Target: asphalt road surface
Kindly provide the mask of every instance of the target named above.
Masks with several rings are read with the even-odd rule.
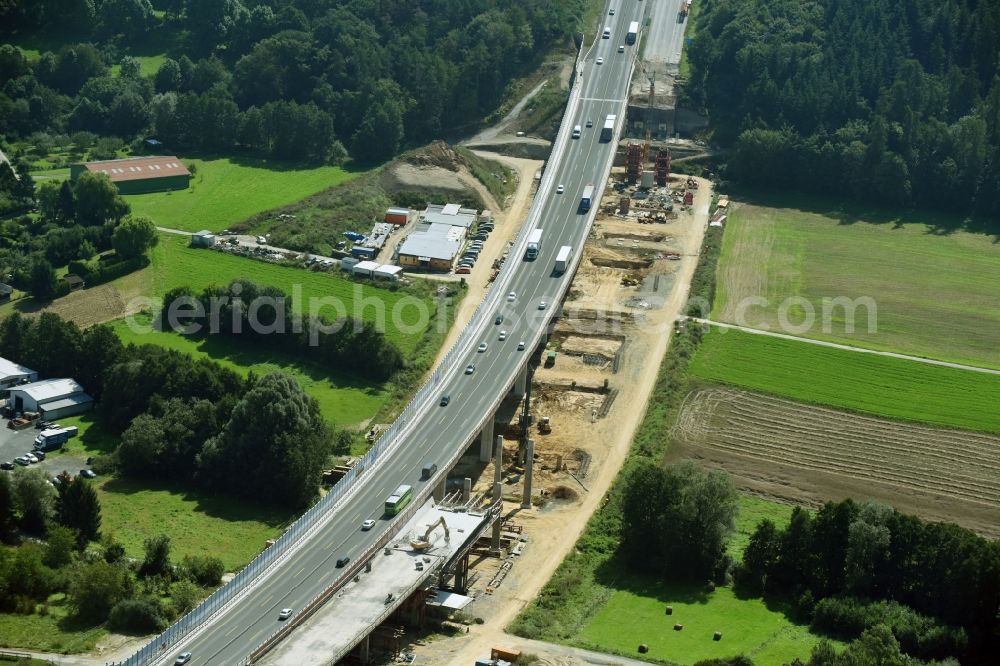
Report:
[[[677,22],[678,14],[682,0],[655,0],[651,3],[650,12],[650,24],[648,31],[650,39],[645,46],[644,55],[647,60],[660,62],[670,65],[679,65],[682,44],[687,18],[682,22]]]
[[[571,245],[578,253],[585,238],[586,215],[578,210],[582,191],[588,183],[601,183],[615,142],[600,142],[600,133],[606,114],[616,113],[627,90],[629,70],[637,45],[627,45],[624,54],[616,51],[624,41],[629,22],[639,18],[647,3],[617,0],[616,16],[604,16],[612,32],[611,39],[598,39],[588,54],[582,79],[576,82],[582,89],[577,113],[565,121],[571,126],[593,119],[593,127],[585,129],[580,139],[566,141],[552,187],[539,193],[534,205],[543,207],[538,226],[544,230],[540,256],[532,262],[511,256],[517,267],[511,282],[493,286],[504,294],[499,310],[505,315],[502,324],[496,326],[492,312],[462,360],[442,375],[439,394],[450,394],[450,405],[439,407],[439,395],[431,395],[431,404],[415,415],[404,441],[385,460],[359,478],[359,491],[321,528],[313,531],[275,570],[264,573],[251,590],[233,602],[224,614],[163,654],[159,664],[170,663],[176,654],[190,650],[193,666],[210,665],[231,666],[244,658],[279,627],[278,614],[283,607],[300,608],[337,579],[336,560],[342,556],[359,557],[390,525],[383,517],[384,499],[401,483],[413,485],[416,493],[421,490],[420,471],[425,463],[443,461],[468,444],[486,408],[509,383],[509,379],[531,353],[532,331],[541,328],[556,305],[552,302],[566,276],[554,274],[554,259],[561,245]],[[361,521],[370,518],[378,520],[374,530],[360,531]],[[524,351],[516,349],[521,339],[530,342]],[[480,341],[489,345],[485,352],[475,350]],[[476,366],[472,374],[463,374],[467,364]],[[506,341],[499,341],[500,330],[508,332]],[[516,294],[514,302],[506,301],[507,292]],[[563,194],[554,193],[560,183],[566,188]],[[598,57],[605,59],[602,65],[595,64]],[[547,309],[538,309],[544,300]]]

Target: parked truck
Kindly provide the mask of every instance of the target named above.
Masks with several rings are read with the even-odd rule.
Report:
[[[525,256],[525,260],[533,260],[537,258],[540,250],[543,230],[540,228],[536,228],[531,233],[528,239]]]
[[[634,44],[636,41],[639,28],[639,23],[636,21],[632,21],[629,25],[628,31],[626,37],[626,44]]]
[[[34,440],[34,449],[39,450],[44,452],[61,448],[64,443],[70,438],[76,436],[78,429],[74,426],[50,429],[43,430]]]
[[[601,132],[601,141],[611,141],[615,131],[616,115],[612,114],[608,114]]]
[[[581,211],[587,211],[591,206],[594,190],[594,185],[590,182],[584,189],[581,199],[580,207]]]
[[[560,274],[566,271],[572,258],[573,249],[572,246],[562,246],[558,251],[555,262],[555,272]]]

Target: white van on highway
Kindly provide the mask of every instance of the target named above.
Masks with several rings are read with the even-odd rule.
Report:
[[[577,139],[581,137],[582,131],[581,126],[579,125],[575,125],[572,132],[572,138]]]

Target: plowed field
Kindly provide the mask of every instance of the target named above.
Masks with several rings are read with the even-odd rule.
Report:
[[[1000,535],[1000,437],[958,430],[927,427],[865,416],[754,393],[713,387],[690,394],[685,402],[673,432],[676,445],[670,457],[695,457],[710,465],[728,469],[743,487],[764,494],[809,504],[851,496],[859,501],[871,497],[930,519],[953,521],[985,534]]]

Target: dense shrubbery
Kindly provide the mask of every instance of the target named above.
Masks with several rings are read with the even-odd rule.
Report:
[[[733,148],[727,173],[746,183],[777,188],[787,187],[840,196],[844,193],[878,203],[917,204],[978,213],[995,220],[1000,216],[1000,79],[995,47],[1000,41],[1000,6],[996,2],[856,0],[716,0],[701,4],[697,37],[689,48],[693,74],[689,94],[707,108],[716,141]]]
[[[303,317],[300,327],[293,326],[294,319],[292,298],[277,288],[260,286],[247,279],[236,279],[225,288],[211,286],[197,296],[188,288],[182,286],[165,294],[159,322],[160,327],[165,330],[171,327],[183,332],[190,324],[198,325],[198,329],[190,331],[196,335],[212,335],[211,329],[204,320],[196,320],[191,317],[192,308],[208,313],[213,313],[212,302],[215,298],[222,304],[218,310],[218,334],[230,336],[307,356],[313,361],[335,368],[363,374],[377,381],[384,381],[404,367],[402,352],[372,322],[346,318],[333,322]]]
[[[734,574],[737,587],[745,593],[784,596],[799,600],[800,610],[811,615],[816,625],[850,637],[875,624],[889,625],[907,652],[933,658],[961,652],[965,643],[964,632],[944,625],[959,627],[968,633],[970,653],[981,655],[994,653],[998,636],[997,618],[1000,611],[1000,543],[986,540],[955,524],[931,523],[896,512],[893,508],[871,502],[861,505],[846,501],[827,504],[814,516],[796,507],[787,527],[778,530],[770,521],[762,521],[754,533]],[[924,616],[933,618],[944,626],[934,627]],[[879,603],[841,598],[850,596]]]

